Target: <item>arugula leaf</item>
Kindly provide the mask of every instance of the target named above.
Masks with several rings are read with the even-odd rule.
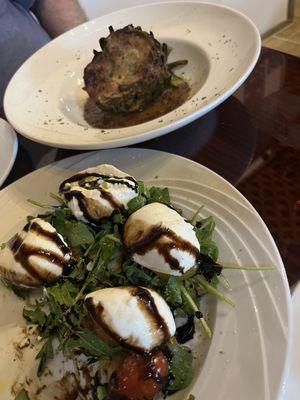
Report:
[[[183,346],[175,344],[168,344],[168,348],[171,355],[171,359],[169,363],[170,379],[167,388],[168,393],[172,393],[176,391],[181,390],[187,387],[191,382],[193,378],[193,374],[192,363],[193,358],[191,350],[187,346]]]
[[[212,216],[210,216],[197,222],[195,232],[196,230],[196,235],[198,240],[200,244],[206,240],[211,239],[212,237],[213,232],[215,228],[215,224],[214,220]]]
[[[39,352],[36,357],[36,359],[40,359],[39,366],[38,364],[37,376],[39,377],[44,373],[47,361],[51,359],[53,359],[54,355],[52,343],[53,339],[51,336],[44,344],[40,351]]]
[[[67,204],[65,200],[61,197],[54,193],[50,192],[50,197],[51,197],[57,201],[60,205],[61,206],[66,208],[67,206]]]
[[[103,261],[109,261],[119,256],[121,248],[122,248],[122,243],[117,235],[111,234],[107,234],[101,239],[100,244]]]
[[[165,289],[165,298],[168,303],[174,306],[182,304],[182,300],[180,286],[175,276],[170,276]]]
[[[61,284],[57,284],[47,289],[48,293],[52,295],[55,299],[57,303],[61,305],[65,305],[69,307],[74,303],[74,300],[79,292],[79,288],[73,284],[69,281],[64,282],[66,283]]]
[[[214,295],[219,298],[219,299],[224,301],[233,307],[235,307],[235,305],[233,301],[231,299],[224,295],[220,292],[214,287],[208,283],[204,276],[198,275],[197,275],[195,279],[196,280],[197,280],[202,287],[210,293]]]
[[[215,261],[217,261],[218,257],[218,252],[219,254],[218,248],[216,244],[213,240],[208,240],[204,242],[201,247],[201,254],[207,255]]]
[[[0,282],[9,290],[13,292],[14,294],[23,299],[26,299],[29,291],[28,289],[22,288],[14,284],[8,280],[4,278],[0,278]]]
[[[48,303],[50,314],[50,315],[52,314],[63,321],[63,314],[58,302],[57,302],[55,298],[47,289],[48,299]]]
[[[30,400],[28,396],[28,394],[26,390],[24,389],[22,389],[16,396],[14,400]]]
[[[57,231],[59,233],[67,240],[67,233],[68,235],[67,227],[67,223],[69,216],[68,212],[64,209],[59,208],[53,213],[51,222],[53,226]]]
[[[115,215],[114,213],[112,220],[113,224],[124,224],[126,222],[126,218],[120,213],[116,213]]]
[[[98,386],[96,391],[97,395],[97,399],[100,400],[107,400],[109,399],[108,394],[108,393],[107,389],[103,386]]]
[[[82,245],[88,245],[92,244],[94,240],[94,236],[90,230],[87,226],[87,225],[82,222],[78,221],[67,221],[66,225],[67,231],[67,240],[71,247],[76,247]]]
[[[61,307],[53,295],[47,291],[47,296],[44,300],[49,312],[47,316],[43,325],[38,325],[40,335],[44,338],[57,337],[59,341],[65,336],[68,330],[68,326],[63,312]]]
[[[179,87],[184,84],[185,84],[185,80],[177,75],[176,75],[173,73],[171,77],[171,82],[170,80],[171,85],[175,87]]]
[[[145,205],[147,201],[145,197],[145,196],[139,194],[138,196],[134,198],[129,201],[127,207],[128,205],[128,213],[131,214],[141,208]]]
[[[191,284],[185,281],[185,285],[181,284],[180,286],[182,294],[184,301],[184,307],[187,311],[189,315],[193,315],[194,314],[197,319],[199,319],[205,331],[209,338],[211,338],[212,334],[211,330],[203,316],[203,315],[199,308],[199,299],[200,298],[195,295],[195,289],[193,284],[191,289]],[[190,313],[192,310],[192,314]],[[191,280],[188,281],[191,282]],[[195,279],[194,277],[193,280]]]
[[[86,329],[82,333],[77,333],[77,337],[70,338],[66,346],[66,350],[71,353],[76,349],[80,349],[86,352],[88,355],[100,358],[101,359],[110,359],[113,354],[120,351],[120,347],[110,347],[106,342],[102,341],[98,335],[92,331]]]
[[[218,248],[212,237],[215,227],[215,222],[212,216],[207,217],[196,223],[195,232],[201,248],[201,253],[210,257],[216,262],[218,258]]]
[[[75,220],[71,213],[69,209],[63,208],[58,208],[52,213],[51,223],[57,231],[57,232],[61,234],[71,247],[75,247],[88,245],[92,244],[94,240],[94,236],[91,230],[87,225],[80,221]]]
[[[29,198],[28,197],[27,202],[31,203],[31,204],[41,208],[49,209],[53,209],[53,210],[58,206],[55,206],[37,201]]]
[[[139,194],[144,195],[146,197],[147,197],[148,191],[148,189],[143,181],[138,181],[138,190]]]
[[[23,310],[23,317],[29,322],[33,324],[37,324],[40,326],[44,325],[44,324],[46,321],[46,314],[42,311],[41,307],[37,306],[36,308],[32,310],[25,308]]]
[[[170,205],[170,199],[169,190],[168,188],[152,187],[151,187],[148,192],[147,197],[148,203],[159,202],[165,204]]]
[[[128,262],[124,264],[123,265],[123,270],[129,284],[140,286],[155,287],[160,287],[161,283],[160,279],[156,273],[133,262]]]
[[[208,255],[201,253],[201,256],[200,261],[198,265],[198,274],[200,274],[204,276],[206,280],[214,285],[218,284],[218,280],[217,276],[222,272],[222,266],[216,262],[213,258]]]
[[[184,309],[179,307],[175,309],[174,308],[173,314],[175,319],[178,318],[187,319],[188,315]]]
[[[67,319],[73,330],[74,331],[81,330],[84,325],[84,322],[89,314],[87,309],[82,301],[78,301],[75,305],[72,306],[67,315]]]

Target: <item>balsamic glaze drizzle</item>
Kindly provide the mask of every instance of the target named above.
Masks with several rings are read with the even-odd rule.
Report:
[[[190,315],[188,318],[187,322],[183,325],[177,328],[176,331],[176,338],[178,343],[183,344],[187,342],[193,338],[194,336],[195,330],[194,315]]]
[[[163,334],[163,342],[167,341],[170,337],[170,333],[167,325],[164,319],[160,314],[156,306],[156,304],[152,296],[150,291],[145,288],[140,287],[136,287],[132,292],[133,296],[137,297],[139,301],[139,305],[143,307],[153,320],[156,326],[156,330],[161,330]]]
[[[155,249],[163,256],[165,260],[169,265],[172,270],[176,270],[182,272],[183,274],[184,270],[180,265],[179,261],[170,254],[172,250],[176,249],[188,252],[195,257],[195,260],[197,260],[199,256],[199,250],[189,242],[177,236],[175,232],[171,231],[170,229],[159,226],[154,226],[150,231],[145,237],[133,245],[128,247],[129,254],[133,255],[134,254],[144,255],[149,251]],[[159,240],[163,237],[166,237],[170,239],[170,241],[163,241]]]
[[[84,180],[88,177],[95,177],[96,182],[101,179],[109,183],[116,184],[122,184],[132,189],[137,193],[138,191],[138,183],[134,178],[130,176],[120,177],[101,174],[94,172],[83,172],[76,174],[62,182],[58,190],[62,193],[69,190],[69,189],[65,187],[67,184],[76,182],[78,181],[79,186],[87,188],[89,188],[84,186],[88,181]],[[95,187],[90,188],[95,190]]]
[[[74,261],[73,256],[69,248],[64,243],[57,233],[56,231],[50,232],[43,229],[40,225],[33,221],[25,226],[23,230],[26,232],[35,232],[40,236],[56,244],[62,252],[63,256],[58,255],[49,250],[42,249],[29,244],[25,243],[19,234],[17,234],[9,241],[9,246],[14,256],[14,258],[26,271],[31,277],[39,283],[47,282],[55,280],[57,276],[48,271],[38,268],[30,261],[30,257],[37,256],[63,269],[65,268],[69,269],[71,264],[73,265]],[[69,260],[65,260],[65,256],[69,254],[70,256]]]

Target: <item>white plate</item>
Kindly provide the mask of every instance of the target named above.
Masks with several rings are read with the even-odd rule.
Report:
[[[122,10],[88,22],[62,35],[38,51],[17,71],[7,88],[4,101],[4,107],[8,119],[18,132],[35,141],[48,145],[62,148],[83,149],[94,149],[118,147],[132,144],[155,138],[183,126],[208,112],[230,96],[246,79],[254,67],[260,51],[260,38],[258,30],[248,18],[241,13],[220,5],[191,2],[176,3],[175,2],[148,5]],[[83,90],[83,70],[93,57],[92,49],[99,49],[99,38],[108,36],[108,26],[119,28],[131,23],[142,26],[147,31],[152,30],[158,39],[167,42],[173,49],[169,60],[189,59],[188,65],[181,69],[192,86],[191,98],[182,106],[164,116],[146,123],[127,128],[103,130],[90,127],[83,118],[83,106],[88,96]]]
[[[292,295],[292,323],[293,327],[292,331],[291,348],[291,358],[289,368],[289,372],[285,384],[285,396],[283,396],[283,400],[298,400],[300,391],[300,339],[300,284],[299,281]]]
[[[18,143],[17,136],[15,132],[11,126],[4,120],[0,118],[0,187],[4,182],[11,170],[15,161],[16,156],[18,148]]]
[[[271,271],[258,272],[232,271],[225,272],[234,289],[230,295],[236,304],[235,308],[211,298],[204,313],[209,313],[209,322],[214,332],[212,341],[199,337],[193,344],[197,357],[195,364],[197,371],[195,379],[190,388],[175,395],[172,399],[183,400],[192,392],[198,400],[274,400],[278,397],[285,372],[288,357],[290,316],[290,295],[284,267],[274,242],[268,230],[258,214],[243,196],[232,186],[223,179],[205,167],[183,158],[166,153],[151,150],[137,149],[118,149],[78,155],[58,162],[34,172],[14,183],[0,192],[0,219],[2,223],[0,242],[6,240],[23,225],[26,215],[37,213],[36,209],[26,201],[27,197],[49,202],[48,193],[57,191],[59,183],[67,177],[82,169],[102,163],[111,163],[151,185],[161,185],[170,187],[172,199],[177,206],[183,209],[186,216],[190,216],[202,203],[205,207],[202,216],[213,215],[217,225],[215,237],[219,247],[221,263],[248,266],[274,265],[275,269]],[[13,327],[24,324],[21,315],[22,303],[5,289],[0,288],[0,370],[6,371],[6,386],[2,384],[0,394],[0,400],[10,400],[9,383],[15,375],[12,357],[4,357],[3,352],[9,353],[8,337],[14,337],[19,328]],[[20,371],[34,379],[36,362],[32,356],[30,361],[21,362]],[[52,369],[59,371],[57,363]]]

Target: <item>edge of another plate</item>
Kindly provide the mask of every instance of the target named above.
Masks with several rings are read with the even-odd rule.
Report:
[[[11,157],[5,168],[4,172],[0,171],[0,188],[5,181],[9,174],[14,164],[16,157],[18,149],[18,142],[17,135],[12,126],[6,122],[6,121],[1,118],[0,119],[0,142],[2,141],[1,136],[5,134],[6,134],[10,136],[10,143],[8,147],[10,150],[10,157]],[[5,151],[7,151],[7,149],[4,145],[4,149],[1,145],[1,150],[0,152]]]

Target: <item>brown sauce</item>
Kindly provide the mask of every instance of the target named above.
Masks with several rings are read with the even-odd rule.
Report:
[[[190,315],[192,316],[189,316],[187,322],[182,326],[177,328],[176,331],[176,338],[178,343],[183,344],[187,342],[193,338],[195,333],[195,326],[194,319],[194,315]]]
[[[138,185],[136,181],[133,177],[129,176],[122,177],[112,176],[97,173],[93,172],[84,172],[76,174],[62,182],[58,190],[63,193],[64,192],[70,190],[65,187],[68,183],[73,183],[78,181],[78,185],[85,188],[90,190],[95,189],[95,187],[87,185],[91,182],[85,180],[86,178],[91,177],[95,177],[96,182],[99,178],[109,183],[116,184],[122,184],[138,192]],[[129,182],[128,181],[132,182],[132,186]]]
[[[161,331],[163,334],[163,342],[166,342],[170,337],[170,333],[167,325],[164,319],[160,314],[157,308],[154,300],[151,294],[147,289],[141,287],[137,287],[133,289],[133,293],[132,294],[138,298],[140,303],[153,320],[156,326],[156,329]]]
[[[35,231],[38,235],[43,237],[56,244],[62,252],[65,255],[70,254],[70,250],[56,232],[52,232],[44,230],[43,230],[41,226],[35,222],[30,223],[28,224],[24,227],[24,231],[28,231],[30,228],[30,231]]]
[[[74,198],[76,198],[78,203],[79,208],[83,214],[84,218],[89,221],[97,225],[103,218],[107,218],[109,215],[106,214],[98,217],[98,218],[92,215],[91,214],[95,200],[86,198],[80,191],[72,190],[64,194],[65,198],[69,202]],[[112,194],[98,187],[99,192],[101,193],[101,197],[107,201],[111,206],[115,210],[119,210],[120,212],[124,212],[124,206],[115,200]]]
[[[183,81],[181,85],[168,87],[161,95],[152,102],[143,110],[130,113],[124,113],[116,114],[107,112],[102,110],[89,98],[87,100],[84,107],[84,118],[89,125],[95,128],[106,129],[112,129],[128,127],[144,123],[167,114],[180,106],[188,99],[190,92],[190,88],[187,82]]]
[[[150,353],[145,355],[147,361],[146,364],[146,373],[143,378],[145,379],[143,380],[149,379],[149,378],[154,380],[157,384],[162,385],[166,384],[166,383],[168,379],[168,375],[164,376],[161,372],[160,368],[157,368],[155,361],[156,356],[160,353],[160,350],[154,350],[154,351]]]
[[[179,262],[176,258],[172,256],[171,251],[175,249],[185,251],[195,256],[195,260],[197,260],[199,256],[199,250],[188,242],[179,237],[172,231],[166,228],[159,226],[154,226],[150,231],[144,238],[128,248],[128,250],[131,255],[135,254],[143,255],[152,250],[155,249],[162,255],[165,261],[169,265],[172,270],[176,270],[183,273],[184,271]],[[170,239],[170,241],[162,241],[159,239],[166,237]]]

